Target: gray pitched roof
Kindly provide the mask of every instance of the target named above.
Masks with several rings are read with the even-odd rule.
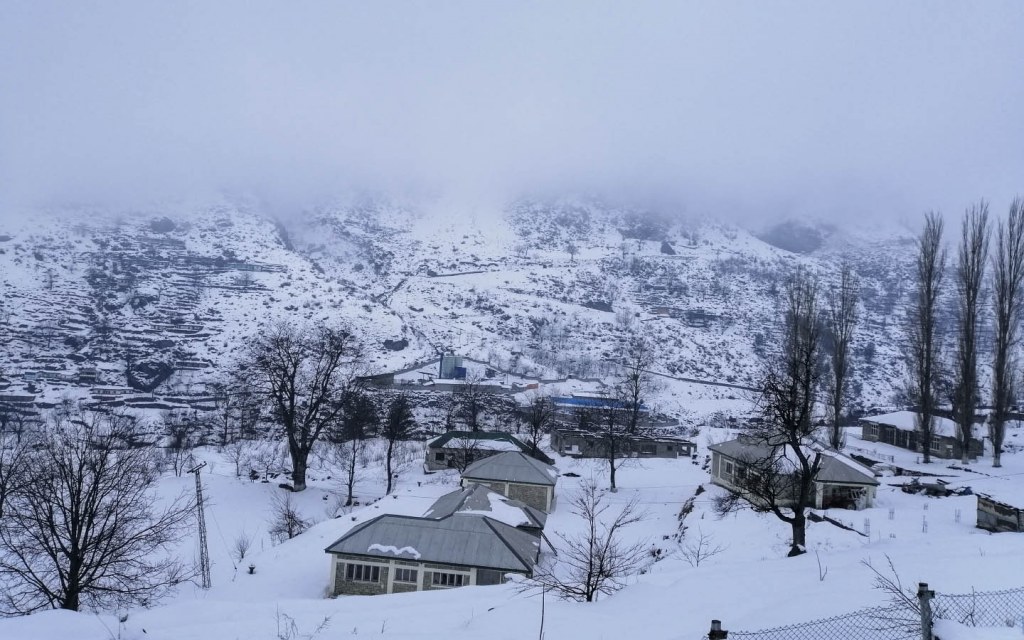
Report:
[[[547,514],[523,503],[506,497],[479,484],[469,483],[466,487],[441,496],[424,514],[425,518],[439,519],[447,517],[458,512],[490,512],[492,518],[513,526],[538,528],[542,529],[546,523]],[[507,505],[507,509],[503,508],[495,512],[495,507],[501,504]]]
[[[834,484],[841,483],[848,484],[879,485],[870,469],[842,453],[820,449],[822,455],[820,467],[815,479],[816,481]],[[733,440],[711,445],[710,450],[733,459],[743,461],[752,461],[765,458],[772,453],[770,446],[756,439],[741,436]]]
[[[747,437],[740,436],[736,439],[710,445],[708,449],[734,459],[741,460],[754,460],[764,458],[771,452],[771,448],[764,443]]]
[[[817,481],[835,484],[837,483],[871,485],[879,485],[870,469],[858,462],[840,453],[832,452],[822,452],[821,466],[816,477]]]
[[[505,452],[479,460],[468,466],[462,474],[465,479],[492,481],[502,481],[549,486],[554,486],[558,475],[557,470],[552,466],[539,461],[519,452]]]
[[[327,553],[340,553],[390,559],[395,558],[493,569],[530,572],[538,560],[540,536],[479,515],[458,513],[438,520],[417,517],[385,514],[354,528],[326,549]]]

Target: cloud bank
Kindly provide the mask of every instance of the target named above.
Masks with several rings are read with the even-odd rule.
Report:
[[[602,2],[597,0],[548,2],[57,2],[9,0],[0,6],[0,198],[7,202],[117,201],[229,191],[262,192],[302,202],[347,189],[430,190],[495,195],[551,190],[603,190],[673,199],[694,212],[713,214],[914,215],[928,209],[957,210],[982,195],[1000,209],[1024,184],[1024,4],[939,2]]]

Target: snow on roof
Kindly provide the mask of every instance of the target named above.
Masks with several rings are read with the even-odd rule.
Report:
[[[477,515],[460,517],[452,516],[437,520],[417,517],[386,514],[356,527],[329,546],[325,552],[387,558],[400,557],[428,562],[528,572],[536,562],[539,552],[539,536],[487,517]]]
[[[810,453],[815,450],[821,454],[820,467],[815,479],[823,483],[844,484],[879,485],[870,469],[841,453],[828,450],[816,442],[810,442],[803,447]],[[770,455],[774,455],[784,468],[796,469],[797,463],[790,447],[781,447],[783,451],[775,450],[763,442],[753,438],[742,436],[733,440],[711,445],[710,450],[737,460],[746,461],[765,459]]]
[[[557,472],[553,467],[528,456],[520,452],[506,452],[484,458],[467,467],[461,476],[466,479],[492,480],[554,486],[557,478]]]
[[[902,431],[917,431],[918,413],[910,411],[899,411],[877,416],[866,417],[861,420],[870,423],[891,426]],[[949,437],[956,437],[958,427],[955,422],[947,418],[934,416],[933,421],[934,426],[933,433],[940,436]]]
[[[487,516],[513,526],[524,526],[543,528],[546,522],[547,514],[516,500],[505,497],[483,485],[470,482],[465,488],[451,492],[440,497],[423,515],[427,518],[440,519],[456,513],[468,513]]]

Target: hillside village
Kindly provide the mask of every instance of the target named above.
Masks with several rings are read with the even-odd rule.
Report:
[[[127,279],[84,290],[72,285],[79,266],[67,264],[62,285],[15,280],[25,261],[9,260],[7,304],[44,316],[58,298],[71,317],[34,324],[8,319],[0,406],[5,434],[28,437],[55,414],[130,417],[132,446],[157,451],[163,473],[155,487],[162,497],[190,491],[192,470],[204,489],[203,537],[194,518],[169,548],[190,565],[208,555],[208,588],[194,575],[157,605],[79,619],[54,612],[0,621],[3,637],[47,637],[73,627],[78,637],[182,637],[245,633],[253,637],[316,637],[338,628],[388,637],[528,637],[543,623],[547,637],[565,637],[570,628],[610,638],[628,632],[634,618],[612,613],[622,607],[643,610],[658,638],[698,638],[713,631],[712,618],[735,631],[801,623],[890,606],[890,594],[872,587],[887,565],[909,587],[925,581],[946,595],[1022,588],[1009,560],[1024,549],[1024,493],[1019,414],[1010,412],[1001,468],[992,468],[987,409],[981,406],[966,457],[950,407],[938,407],[925,462],[919,412],[887,382],[864,379],[865,373],[903,367],[898,347],[881,336],[904,330],[894,321],[879,322],[864,296],[841,447],[831,448],[823,414],[815,410],[813,437],[803,445],[816,466],[804,506],[806,539],[795,558],[790,526],[771,511],[793,509],[800,461],[758,437],[766,423],[755,364],[721,377],[731,360],[696,370],[679,370],[677,341],[665,342],[656,322],[673,322],[702,342],[717,321],[663,312],[663,299],[630,298],[635,321],[609,310],[610,326],[592,337],[617,357],[580,368],[578,358],[543,364],[536,354],[552,337],[519,347],[451,346],[431,352],[433,340],[453,339],[465,315],[445,329],[397,313],[381,325],[359,320],[377,316],[376,304],[395,310],[394,296],[368,304],[272,292],[327,277],[322,258],[297,263],[286,246],[212,260],[197,260],[190,247],[205,234],[201,226],[154,219],[146,232],[186,233],[188,242],[124,246],[150,256],[109,269]],[[299,492],[284,439],[260,401],[258,377],[245,359],[252,344],[238,338],[254,298],[308,328],[335,316],[349,319],[365,350],[347,371],[344,410],[312,451]],[[781,605],[788,593],[765,593],[756,607],[715,595],[754,563],[793,585],[793,596],[814,604],[797,616]],[[580,591],[581,547],[609,532],[617,568]],[[497,318],[496,341],[513,346],[515,320]],[[395,607],[451,612],[431,619],[394,613]],[[398,433],[387,435],[398,403],[407,407]],[[238,617],[217,621],[217,602],[230,602]],[[1006,619],[1002,626],[1018,627],[1005,603],[988,612]],[[606,259],[581,253],[558,259],[577,265]],[[173,275],[157,293],[147,270]],[[872,367],[865,366],[864,335],[875,345]],[[576,352],[575,338],[560,336],[560,352]],[[938,626],[951,623],[948,606],[934,615]],[[758,327],[782,341],[777,322]],[[355,282],[336,281],[339,291],[359,292]],[[775,476],[768,493],[764,482],[767,459]],[[243,224],[231,216],[218,223],[223,230]],[[757,362],[769,361],[776,348],[768,344]],[[911,284],[904,284],[901,304],[910,304]],[[904,638],[888,629],[870,637]],[[652,589],[673,599],[666,609]],[[187,619],[204,620],[189,632]]]

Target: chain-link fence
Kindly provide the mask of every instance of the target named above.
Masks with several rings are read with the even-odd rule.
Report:
[[[1020,627],[1024,631],[1024,587],[1000,591],[959,594],[939,594],[927,589],[927,585],[921,584],[917,594],[918,602],[914,603],[912,597],[904,604],[863,609],[846,614],[790,625],[754,631],[724,631],[719,621],[713,621],[711,631],[704,636],[704,640],[862,640],[919,640],[926,635],[924,628],[930,632],[931,620],[940,619],[951,620],[968,626],[983,627]]]
[[[956,595],[936,593],[931,602],[932,614],[934,618],[955,621],[967,626],[986,627],[1024,627],[1024,587],[1013,589],[990,592],[963,594]]]
[[[731,639],[760,640],[919,640],[921,636],[920,627],[920,617],[912,612],[890,607],[876,607],[857,611],[837,616],[775,628],[753,631],[729,631],[727,637]]]

